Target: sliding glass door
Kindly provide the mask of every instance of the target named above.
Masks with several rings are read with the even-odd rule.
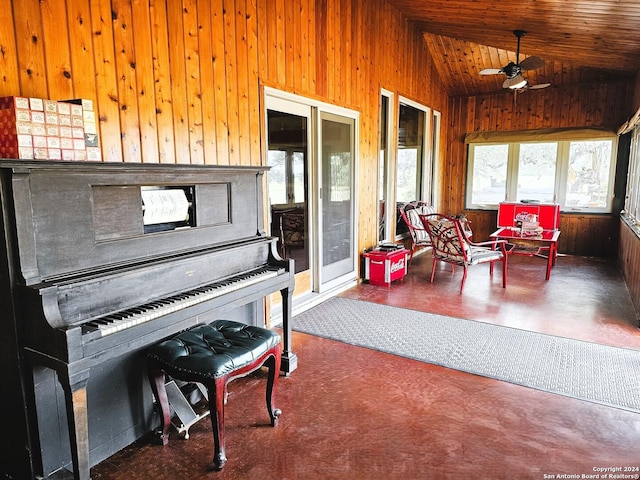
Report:
[[[357,279],[356,188],[356,159],[357,113],[327,104],[265,87],[266,162],[271,168],[267,175],[271,220],[271,234],[280,238],[281,255],[296,261],[296,294],[325,292]]]
[[[355,263],[354,196],[355,189],[354,166],[355,159],[354,144],[355,122],[352,118],[321,112],[320,117],[320,189],[319,193],[321,220],[320,236],[321,284],[325,285],[335,279],[353,271]]]

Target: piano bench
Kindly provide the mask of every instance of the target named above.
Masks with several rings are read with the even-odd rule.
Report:
[[[221,471],[226,461],[224,434],[224,407],[227,395],[227,384],[234,379],[248,374],[264,365],[268,368],[266,392],[266,403],[272,426],[276,426],[281,411],[274,408],[272,401],[279,373],[281,360],[280,336],[275,331],[227,320],[218,320],[208,325],[201,325],[183,332],[150,348],[147,355],[148,360],[149,377],[154,395],[161,409],[161,439],[164,446],[168,443],[168,433],[170,422],[170,408],[165,385],[166,375],[187,382],[199,382],[207,388],[214,443],[213,469]]]

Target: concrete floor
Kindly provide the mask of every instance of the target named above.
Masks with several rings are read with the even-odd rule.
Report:
[[[293,349],[299,360],[299,368],[288,378],[280,377],[275,404],[284,412],[277,427],[271,429],[264,403],[264,377],[261,372],[230,383],[226,417],[226,446],[228,461],[222,472],[209,472],[213,442],[208,419],[193,426],[188,441],[173,435],[167,447],[156,445],[150,435],[91,469],[93,480],[124,479],[308,479],[529,479],[588,477],[607,467],[636,467],[627,474],[637,475],[640,467],[640,414],[586,402],[294,332]],[[617,265],[593,258],[559,257],[549,281],[545,281],[545,262],[539,258],[510,257],[508,287],[501,288],[500,266],[492,279],[485,264],[471,268],[463,294],[458,293],[462,269],[438,268],[434,284],[429,283],[431,256],[427,254],[415,257],[404,282],[395,282],[389,288],[362,284],[342,294],[347,297],[437,313],[594,342],[640,350],[640,331],[636,314]]]

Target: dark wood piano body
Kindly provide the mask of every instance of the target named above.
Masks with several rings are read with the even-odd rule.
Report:
[[[15,428],[25,427],[24,447],[13,446],[16,462],[27,461],[34,476],[53,476],[71,467],[75,478],[88,479],[90,468],[154,428],[152,399],[145,375],[144,348],[191,326],[225,317],[258,324],[264,321],[262,298],[279,290],[283,299],[283,370],[286,375],[296,369],[297,359],[291,351],[289,319],[294,282],[293,262],[278,257],[275,240],[264,233],[263,167],[246,167],[7,161],[0,161],[0,181],[4,243],[0,297],[5,315],[0,324],[0,333],[10,344],[0,359],[13,392],[4,403],[10,410],[22,402],[27,408],[14,418]],[[190,208],[187,221],[144,226],[141,191],[147,188],[184,190]]]

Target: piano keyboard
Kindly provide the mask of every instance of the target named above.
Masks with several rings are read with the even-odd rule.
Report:
[[[82,325],[82,335],[92,334],[98,337],[103,337],[134,326],[221,296],[277,276],[281,271],[267,266],[244,274],[237,275],[188,291],[102,317],[88,322]]]

